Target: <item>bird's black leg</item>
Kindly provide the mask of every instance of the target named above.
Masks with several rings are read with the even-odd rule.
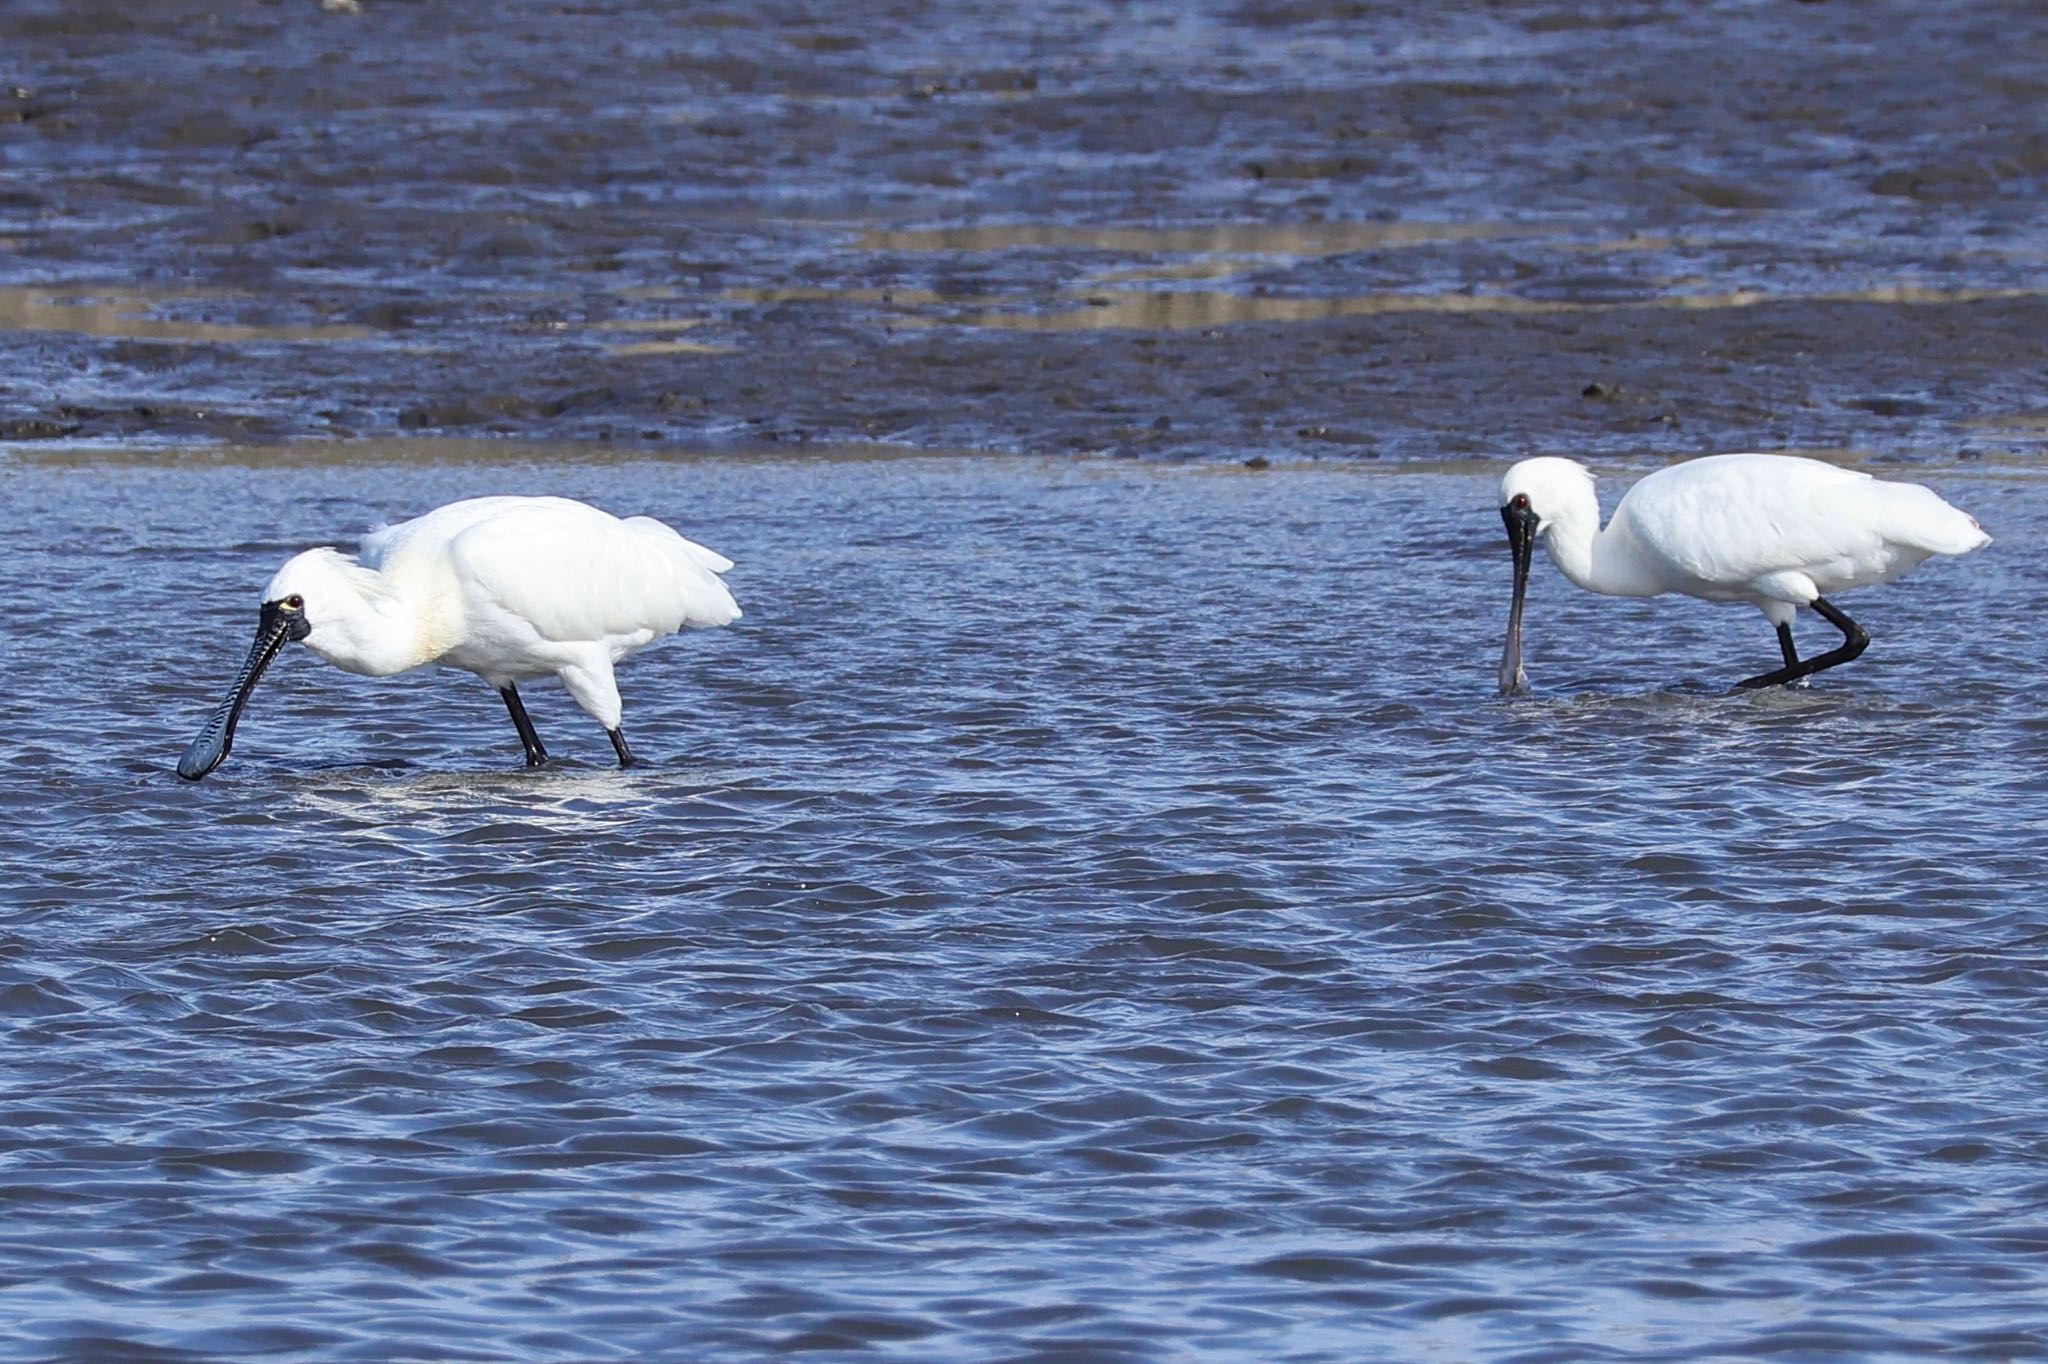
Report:
[[[1790,623],[1780,623],[1775,627],[1781,650],[1784,666],[1788,668],[1796,667],[1799,662]]]
[[[538,736],[516,689],[516,685],[509,684],[499,690],[519,734],[528,767],[539,767],[546,763],[548,755]]]
[[[1737,685],[1741,690],[1788,684],[1834,666],[1851,661],[1862,653],[1869,643],[1869,636],[1859,625],[1823,598],[1816,597],[1811,604],[1815,610],[1844,633],[1844,645],[1803,662],[1793,662],[1789,628],[1779,626],[1781,648],[1787,656],[1787,664],[1778,670],[1745,680]]]
[[[636,761],[626,743],[621,729],[614,728],[607,731],[619,759],[619,765],[622,769],[635,765]]]

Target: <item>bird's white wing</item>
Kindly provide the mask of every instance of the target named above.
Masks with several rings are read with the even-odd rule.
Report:
[[[1767,455],[1729,455],[1696,460],[1658,471],[1631,488],[1614,517],[1633,542],[1675,570],[1700,582],[1736,586],[1784,571],[1817,572],[1837,564],[1866,561],[1885,553],[1885,522],[1873,512],[1878,484],[1867,475],[1802,458]]]
[[[458,534],[475,524],[525,504],[553,505],[567,500],[500,495],[468,499],[449,503],[409,520],[375,528],[360,539],[359,557],[364,566],[382,569],[405,554],[439,555]],[[568,503],[571,507],[585,504]]]
[[[660,636],[688,626],[724,625],[741,613],[718,573],[731,562],[686,540],[662,523],[641,516],[624,521],[581,503],[563,499],[505,499],[464,524],[447,543],[447,558],[460,588],[473,607],[493,605],[529,622],[545,638],[560,642],[597,641],[649,631]]]

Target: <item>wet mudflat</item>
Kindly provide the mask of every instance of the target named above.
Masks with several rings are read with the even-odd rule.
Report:
[[[1491,695],[1509,575],[1487,468],[1275,467],[987,456],[628,459],[613,451],[398,445],[268,452],[48,452],[0,465],[8,635],[0,929],[0,1290],[13,1358],[741,1358],[801,1348],[914,1358],[2039,1357],[2047,1280],[2044,728],[2027,623],[2042,596],[2048,486],[2027,469],[1948,466],[1925,475],[2001,537],[1991,550],[1855,599],[1877,643],[1808,692],[1727,695],[1724,684],[1776,658],[1768,627],[1748,608],[1594,600],[1541,564],[1530,609],[1532,699]],[[618,773],[602,734],[551,687],[528,696],[558,766],[528,774],[496,697],[463,673],[357,680],[291,651],[253,705],[228,765],[195,788],[169,768],[247,644],[257,587],[290,549],[472,490],[551,489],[667,517],[735,557],[742,623],[664,644],[623,669],[628,731],[649,767]]]
[[[1288,0],[1047,5],[783,2],[363,5],[352,15],[305,4],[19,0],[0,52],[0,324],[9,334],[0,434],[17,438],[491,433],[640,441],[875,439],[942,448],[1402,458],[1568,449],[1624,454],[1819,445],[1911,453],[2001,448],[2041,402],[2035,356],[2044,326],[2044,12],[2013,4],[1528,4],[1427,7]]]

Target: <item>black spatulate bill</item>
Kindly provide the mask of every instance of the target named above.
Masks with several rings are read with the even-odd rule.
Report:
[[[261,609],[258,632],[247,659],[230,690],[177,763],[177,772],[182,778],[196,782],[218,767],[229,755],[236,726],[249,697],[265,671],[287,642],[304,639],[310,628],[301,605],[293,605],[293,599],[265,603]]]
[[[1527,496],[1518,496],[1501,510],[1513,557],[1514,571],[1512,603],[1507,635],[1499,670],[1499,691],[1504,697],[1527,689],[1527,682],[1522,663],[1521,623],[1539,516],[1530,508]]]

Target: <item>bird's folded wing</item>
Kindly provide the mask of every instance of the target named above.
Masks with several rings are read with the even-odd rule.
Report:
[[[1631,496],[1624,501],[1628,534],[1701,583],[1743,584],[1782,571],[1810,571],[1883,553],[1883,521],[1870,514],[1876,483],[1862,474],[1801,460],[1758,455],[1698,461],[1674,467],[1652,496]]]
[[[623,521],[577,503],[536,502],[510,507],[461,531],[449,544],[450,562],[465,593],[479,595],[531,623],[545,638],[558,641],[593,641],[645,632],[668,633],[684,627],[725,624],[740,614],[726,586],[702,557],[710,554],[659,523],[645,518]]]

